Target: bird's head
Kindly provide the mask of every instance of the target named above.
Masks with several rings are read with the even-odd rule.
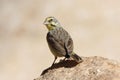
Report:
[[[54,30],[55,28],[60,26],[60,24],[56,18],[54,17],[47,17],[44,22],[44,26],[45,24],[49,31],[50,30]]]

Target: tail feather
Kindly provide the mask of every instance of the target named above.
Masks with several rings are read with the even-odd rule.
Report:
[[[64,42],[64,47],[66,54],[65,53],[65,58],[67,58],[72,57],[75,61],[79,63],[83,61],[81,57],[80,57],[76,54],[74,52],[70,54],[69,53],[67,48]]]
[[[72,54],[71,55],[71,56],[75,61],[79,63],[83,61],[81,57],[74,53]]]

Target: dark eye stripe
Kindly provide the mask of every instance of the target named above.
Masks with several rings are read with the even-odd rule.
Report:
[[[54,19],[50,19],[50,20],[47,21],[49,22],[54,21],[52,20]]]

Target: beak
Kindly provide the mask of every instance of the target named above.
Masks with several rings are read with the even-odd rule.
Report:
[[[43,24],[45,25],[49,24],[46,20]]]

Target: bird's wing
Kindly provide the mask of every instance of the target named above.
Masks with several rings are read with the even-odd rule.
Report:
[[[60,54],[65,55],[66,54],[65,51],[63,42],[55,37],[54,35],[49,32],[48,31],[47,37],[47,41],[49,45],[52,49],[53,50],[57,53]]]
[[[68,54],[71,54],[73,51],[73,41],[71,37],[68,32],[61,27],[59,30],[61,33],[59,36],[61,40],[63,43],[64,49],[66,47]]]
[[[52,33],[49,32],[47,35],[47,39],[49,46],[50,46],[54,49],[61,54],[62,53],[64,55],[66,55],[66,52],[65,47],[66,47],[68,54],[68,55],[72,53],[73,51],[73,40],[72,39],[66,30],[65,30],[61,27],[59,28],[55,29],[57,30],[52,31]]]
[[[65,45],[68,51],[68,54],[71,54],[73,51],[73,41],[71,37],[69,35],[68,39],[69,40],[67,40]]]

